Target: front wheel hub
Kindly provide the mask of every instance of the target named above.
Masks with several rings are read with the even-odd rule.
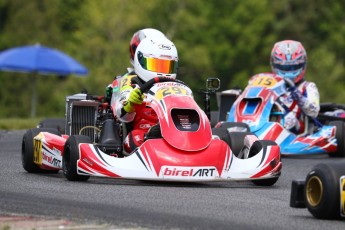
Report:
[[[319,177],[315,176],[313,176],[307,181],[306,188],[306,197],[309,204],[314,207],[320,204],[322,196],[323,196],[323,186],[322,182]]]

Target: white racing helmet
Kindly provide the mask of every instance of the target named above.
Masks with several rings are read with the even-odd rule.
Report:
[[[166,37],[161,31],[151,28],[145,28],[134,33],[130,42],[129,48],[130,54],[130,61],[133,66],[135,52],[140,42],[146,38],[154,39],[161,38],[166,38]]]
[[[173,42],[165,37],[160,37],[150,38],[149,37],[142,40],[137,47],[135,53],[133,66],[135,71],[139,78],[145,81],[145,82],[155,77],[165,77],[176,78],[177,71],[178,67],[178,55],[177,50]]]

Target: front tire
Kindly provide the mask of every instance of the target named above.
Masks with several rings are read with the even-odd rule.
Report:
[[[91,139],[87,136],[81,135],[73,135],[68,138],[65,144],[64,149],[64,153],[62,162],[63,168],[63,174],[67,180],[72,181],[87,181],[90,177],[91,176],[80,175],[78,174],[77,169],[77,163],[79,159],[79,144],[84,143],[92,143]]]
[[[57,129],[51,128],[35,128],[27,130],[22,139],[22,146],[21,155],[22,165],[25,170],[29,173],[41,173],[45,172],[56,173],[60,170],[48,170],[40,169],[38,165],[34,163],[34,137],[38,135],[41,132],[47,132],[61,136],[61,134]]]
[[[342,175],[345,175],[345,168],[343,162],[335,162],[327,164],[322,163],[315,166],[313,168],[308,174],[306,178],[305,186],[304,191],[305,200],[307,208],[312,215],[317,218],[322,219],[336,219],[340,218],[340,185],[339,180]]]

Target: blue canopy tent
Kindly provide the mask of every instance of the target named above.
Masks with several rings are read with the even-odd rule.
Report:
[[[87,75],[89,71],[85,67],[71,57],[64,53],[56,49],[50,48],[37,44],[36,45],[16,47],[5,50],[0,53],[0,70],[3,71],[17,72],[28,73],[32,73],[32,89],[31,112],[31,117],[36,117],[36,105],[37,101],[36,86],[36,74],[45,75],[51,75],[66,76],[72,74],[81,75]]]

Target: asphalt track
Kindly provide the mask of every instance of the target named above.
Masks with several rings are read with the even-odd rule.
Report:
[[[330,162],[338,159],[332,159],[325,155],[289,158],[283,158],[283,173],[274,187],[258,187],[249,182],[185,183],[162,183],[98,178],[93,177],[87,182],[69,182],[63,177],[62,173],[37,175],[25,172],[21,165],[21,140],[25,130],[17,131],[0,131],[0,229],[19,229],[30,226],[34,222],[33,228],[41,229],[137,229],[267,229],[291,230],[301,229],[345,229],[345,221],[337,220],[333,221],[317,220],[305,209],[294,209],[289,207],[291,180],[296,179],[303,179],[312,166],[319,162]]]

